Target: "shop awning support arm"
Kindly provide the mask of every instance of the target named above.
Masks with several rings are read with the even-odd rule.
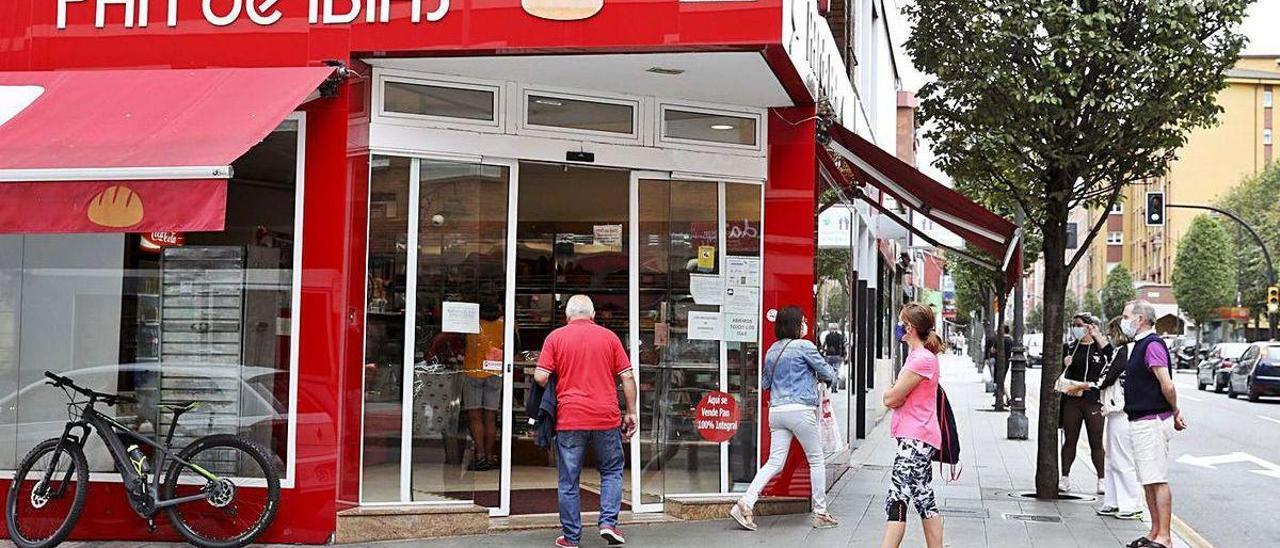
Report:
[[[1003,271],[999,266],[969,252],[946,245],[914,226],[883,205],[870,199],[859,189],[851,189],[854,196],[861,199],[872,207],[898,224],[932,245],[950,252],[955,253],[958,257],[995,272]]]

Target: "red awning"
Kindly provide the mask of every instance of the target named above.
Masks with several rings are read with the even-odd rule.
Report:
[[[1017,280],[1021,270],[1016,251],[1021,245],[1020,231],[1013,223],[990,211],[956,191],[934,180],[887,152],[838,124],[834,124],[828,131],[830,148],[849,164],[859,180],[849,180],[823,148],[819,148],[819,161],[824,171],[843,187],[856,187],[860,184],[870,184],[892,196],[899,202],[951,231],[963,239],[972,247],[983,251],[996,259],[1000,264],[988,264],[993,268],[1004,271],[1010,289]]]
[[[288,68],[111,70],[95,71],[0,72],[0,210],[0,233],[199,231],[222,230],[225,222],[226,180],[232,176],[230,164],[270,133],[334,72],[332,67],[296,67]]]

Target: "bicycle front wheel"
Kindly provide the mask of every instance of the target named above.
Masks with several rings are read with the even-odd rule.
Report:
[[[59,439],[49,439],[39,444],[26,455],[18,467],[8,493],[5,506],[6,522],[10,539],[20,548],[41,548],[54,546],[64,541],[73,528],[83,509],[89,484],[89,473],[86,459],[80,446],[68,440],[59,451]]]
[[[191,466],[174,463],[169,467],[163,491],[163,499],[167,500],[194,495],[205,495],[203,499],[168,507],[167,512],[175,529],[193,545],[210,548],[237,548],[251,543],[269,527],[277,511],[280,491],[279,474],[275,461],[262,446],[245,437],[232,435],[213,435],[198,439],[179,453],[179,457]]]

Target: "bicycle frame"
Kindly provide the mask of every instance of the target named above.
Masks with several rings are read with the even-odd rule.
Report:
[[[186,466],[211,482],[221,481],[220,477],[198,465],[180,458],[169,446],[176,428],[176,420],[170,423],[163,445],[136,433],[116,420],[97,411],[94,407],[96,400],[92,396],[84,406],[80,420],[68,422],[43,480],[47,486],[65,443],[75,443],[83,450],[88,440],[88,430],[93,429],[106,446],[126,486],[145,485],[144,481],[131,462],[126,444],[126,439],[153,447],[152,481],[146,494],[149,499],[140,499],[134,488],[126,489],[128,497],[133,501],[147,504],[143,507],[133,506],[145,517],[150,517],[164,508],[206,499],[210,496],[209,492],[163,500],[159,498],[161,473],[165,468],[165,464]],[[64,494],[71,475],[70,467],[57,494],[60,498]],[[76,429],[81,430],[78,436],[71,432]]]

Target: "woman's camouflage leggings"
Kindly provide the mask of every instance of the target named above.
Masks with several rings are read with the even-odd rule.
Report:
[[[923,441],[905,438],[897,438],[898,449],[893,465],[891,476],[891,482],[886,501],[886,510],[889,521],[906,522],[907,501],[914,501],[915,508],[924,520],[938,515],[934,492],[931,485],[932,477],[931,458],[935,448]]]

